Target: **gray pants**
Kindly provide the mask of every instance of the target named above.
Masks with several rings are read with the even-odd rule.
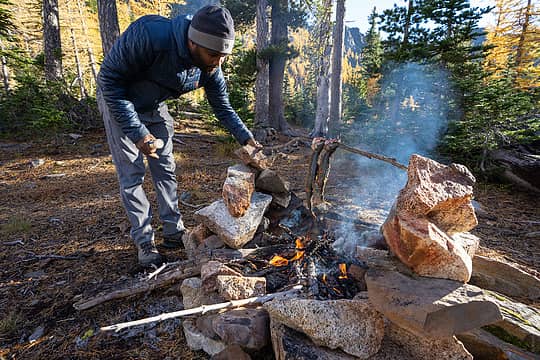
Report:
[[[136,245],[154,239],[154,232],[151,225],[152,215],[151,207],[142,186],[146,170],[142,154],[111,117],[109,110],[99,93],[98,98],[98,104],[103,116],[108,142],[119,180],[121,198],[131,224],[131,236]],[[163,224],[163,235],[168,236],[177,234],[185,229],[178,206],[177,183],[175,172],[176,167],[173,155],[172,137],[174,133],[173,120],[164,103],[159,109],[148,113],[139,114],[140,119],[155,137],[163,140],[165,144],[163,148],[158,150],[159,159],[147,158],[148,164],[157,196],[159,216]]]

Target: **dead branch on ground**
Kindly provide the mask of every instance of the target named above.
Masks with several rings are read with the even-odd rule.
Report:
[[[196,276],[200,274],[200,269],[194,266],[193,261],[182,261],[179,266],[174,269],[164,273],[159,277],[152,281],[147,280],[149,279],[138,280],[133,283],[111,292],[105,292],[89,298],[80,300],[73,305],[76,310],[86,310],[93,307],[108,301],[127,297],[147,292],[170,285],[171,284],[187,278]]]
[[[295,285],[292,289],[285,291],[266,295],[258,297],[253,297],[240,300],[233,300],[228,302],[209,305],[202,305],[202,306],[190,309],[167,313],[163,313],[156,316],[129,322],[121,323],[103,327],[99,330],[105,331],[109,331],[113,330],[117,332],[126,328],[151,323],[158,321],[162,321],[173,318],[186,316],[196,314],[204,314],[210,311],[232,308],[236,308],[251,305],[259,305],[277,298],[289,297],[295,295],[302,287],[302,285]]]

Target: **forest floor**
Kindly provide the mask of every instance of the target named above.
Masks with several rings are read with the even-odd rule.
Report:
[[[115,333],[98,332],[99,327],[181,309],[180,284],[140,296],[106,303],[85,311],[78,311],[73,308],[74,298],[81,294],[96,294],[102,289],[120,279],[142,276],[145,270],[137,265],[135,248],[129,238],[129,225],[119,199],[116,175],[103,132],[95,131],[75,140],[67,134],[58,135],[52,142],[35,141],[26,143],[0,141],[0,359],[208,359],[204,353],[192,351],[186,346],[180,320],[169,320],[145,329]],[[502,186],[478,184],[474,195],[485,211],[479,218],[479,226],[472,232],[481,238],[480,253],[507,259],[534,274],[540,267],[540,240],[534,233],[540,231],[540,212],[538,197]],[[179,190],[190,194],[189,202],[193,204],[209,203],[219,198],[227,167],[237,162],[232,152],[237,147],[220,132],[200,121],[190,120],[188,126],[177,127],[176,132],[189,135],[181,138],[186,144],[175,144]],[[276,156],[273,168],[289,181],[294,192],[303,192],[310,148],[300,146],[290,153]],[[349,171],[346,159],[337,160],[330,177],[329,199],[338,199]],[[161,250],[170,261],[186,259],[183,250]],[[187,227],[195,226],[192,208],[180,205]],[[150,199],[155,205],[155,194],[148,176],[144,184]],[[153,222],[158,226],[157,215]]]

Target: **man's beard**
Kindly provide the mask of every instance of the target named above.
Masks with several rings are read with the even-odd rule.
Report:
[[[217,70],[218,66],[213,66],[204,64],[201,59],[201,57],[199,53],[199,48],[198,48],[193,52],[192,56],[192,60],[193,64],[201,70],[201,71],[206,73],[210,75],[214,73]]]

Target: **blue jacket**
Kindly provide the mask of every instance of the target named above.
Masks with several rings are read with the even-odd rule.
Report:
[[[185,16],[179,16],[171,20],[157,15],[151,15],[142,17],[131,24],[115,43],[103,61],[98,78],[98,83],[112,116],[129,138],[135,143],[150,132],[141,121],[138,114],[155,110],[162,101],[175,97],[204,86],[207,98],[216,116],[240,144],[244,145],[252,134],[231,107],[223,74],[220,67],[210,75],[201,71],[193,65],[187,44],[187,32],[191,20]]]

